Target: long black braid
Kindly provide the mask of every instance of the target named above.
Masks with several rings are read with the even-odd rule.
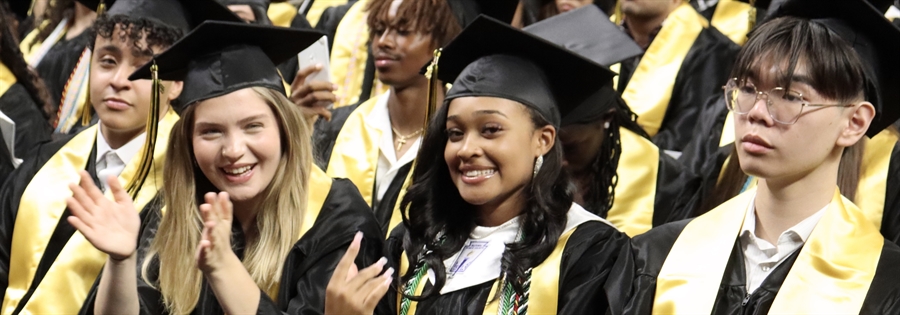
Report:
[[[18,83],[22,85],[37,105],[44,117],[49,119],[50,115],[54,112],[50,95],[43,81],[35,71],[30,68],[24,58],[19,46],[19,42],[16,36],[17,32],[13,27],[15,17],[11,12],[6,1],[0,4],[0,62],[7,66],[16,78]]]
[[[583,193],[586,210],[605,218],[614,203],[616,186],[618,181],[617,169],[621,151],[620,126],[648,139],[649,135],[637,124],[638,117],[625,103],[619,96],[615,96],[613,105],[615,109],[614,113],[606,132],[606,136],[597,155],[591,166],[591,176],[586,186],[587,190]]]

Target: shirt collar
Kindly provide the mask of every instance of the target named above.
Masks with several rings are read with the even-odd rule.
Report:
[[[779,239],[787,234],[793,234],[797,236],[805,243],[815,227],[824,214],[826,209],[830,206],[830,203],[818,211],[782,233],[779,237]],[[752,198],[748,206],[740,234],[742,236],[748,235],[757,238],[755,231],[756,220],[755,207],[755,198]]]
[[[385,133],[392,135],[392,130],[390,116],[388,108],[388,101],[390,93],[390,89],[388,91],[378,96],[375,105],[372,110],[367,116],[365,120],[370,126],[379,130],[384,134]]]
[[[107,153],[111,151],[116,153],[121,161],[127,165],[131,160],[142,148],[146,137],[146,133],[142,133],[124,145],[117,149],[112,149],[105,138],[102,132],[98,130],[98,134],[96,142],[97,154],[95,162],[99,162],[104,158]],[[98,128],[103,128],[100,124]]]

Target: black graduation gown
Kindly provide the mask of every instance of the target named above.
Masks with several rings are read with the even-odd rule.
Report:
[[[0,98],[0,110],[16,123],[15,144],[15,151],[16,157],[27,160],[29,152],[42,143],[50,141],[53,130],[37,104],[21,83],[16,83],[7,90]],[[4,177],[0,177],[1,183]]]
[[[36,68],[38,73],[44,81],[50,94],[52,103],[54,110],[58,110],[63,91],[70,77],[76,66],[81,55],[85,48],[93,38],[90,36],[91,30],[86,30],[77,36],[69,40],[62,38],[50,49]]]
[[[563,252],[559,273],[558,314],[602,314],[608,307],[607,293],[602,289],[610,274],[610,270],[619,255],[618,251],[627,245],[629,237],[604,223],[593,220],[581,224],[571,235]],[[494,281],[489,281],[485,283],[434,297],[417,303],[416,314],[482,314]],[[390,265],[399,272],[399,260],[403,252],[402,242],[407,233],[405,226],[400,225],[392,231],[385,244],[386,253]],[[376,312],[378,314],[397,314],[397,294],[396,287],[392,287],[382,300]],[[432,285],[428,281],[425,290]]]
[[[721,88],[725,83],[740,47],[712,26],[701,31],[687,53],[676,76],[670,100],[659,130],[651,139],[661,149],[681,152],[694,135],[694,126],[702,110],[704,102],[713,94],[721,92]],[[622,94],[643,56],[641,55],[622,62],[617,88]]]
[[[12,158],[11,154],[7,148],[5,144],[0,143],[0,186],[15,169]],[[0,130],[0,140],[5,135]]]
[[[321,118],[315,123],[313,136],[314,158],[317,165],[323,170],[327,170],[329,161],[338,135],[347,119],[354,110],[366,101],[362,100],[358,103],[353,105],[336,108],[332,112],[332,118],[329,122]],[[398,171],[398,173],[391,182],[383,197],[373,209],[377,220],[381,224],[383,235],[387,233],[392,215],[396,204],[400,202],[399,195],[412,166],[412,161],[402,166]],[[374,189],[373,193],[378,193]],[[374,201],[376,196],[372,196]]]
[[[612,314],[651,314],[656,291],[656,279],[665,260],[677,238],[690,220],[684,220],[664,225],[634,238],[632,242],[632,248],[625,248],[612,272],[613,276],[607,284],[607,290],[620,293],[615,297],[611,297]],[[746,275],[740,243],[736,240],[720,285],[712,313],[716,315],[734,315],[767,314],[782,284],[800,252],[796,251],[770,273],[758,289],[748,296],[746,290]],[[881,257],[878,263],[875,276],[859,314],[900,314],[900,283],[895,280],[896,275],[900,273],[900,247],[890,242],[884,242]],[[798,303],[806,303],[809,301],[798,301]]]
[[[0,189],[0,292],[5,292],[9,284],[10,260],[13,232],[22,195],[34,176],[53,155],[72,139],[76,135],[68,135],[60,139],[40,145],[33,151],[30,159],[24,161],[10,176]],[[62,250],[76,230],[67,220],[71,213],[67,208],[61,217],[53,233],[49,244],[43,254],[34,276],[34,280],[25,296],[13,314],[17,314],[29,299]],[[96,144],[89,155],[85,169],[91,176],[95,184],[99,187],[100,183],[96,173]]]
[[[349,180],[335,179],[330,191],[313,227],[295,243],[285,261],[276,303],[260,289],[260,301],[257,314],[323,314],[325,306],[325,289],[337,264],[342,257],[357,231],[364,232],[364,238],[355,263],[362,268],[376,262],[382,255],[382,240],[379,228],[364,200]],[[140,274],[144,259],[161,221],[161,201],[150,204],[143,214],[138,251],[138,274]],[[138,291],[141,307],[141,314],[167,314],[160,291],[147,284],[140,275],[138,280]],[[225,314],[204,278],[198,304],[191,314]],[[239,257],[243,256],[244,237],[239,223],[235,221],[232,229],[235,252]],[[94,286],[80,314],[93,314],[98,281]],[[147,277],[152,281],[158,277],[158,260],[153,260]]]

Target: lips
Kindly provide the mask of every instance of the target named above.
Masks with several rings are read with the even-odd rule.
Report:
[[[461,179],[465,184],[473,185],[481,183],[493,177],[497,173],[496,169],[491,167],[475,166],[465,166],[458,169],[461,174]]]
[[[124,110],[129,108],[132,107],[132,104],[120,98],[116,97],[107,97],[103,99],[104,104],[109,108],[115,110]]]
[[[254,173],[256,164],[243,164],[241,165],[232,165],[220,168],[220,170],[227,181],[234,184],[240,184],[249,181],[253,174]]]
[[[387,66],[399,60],[399,57],[384,53],[376,53],[375,58],[375,62],[376,66],[381,67]]]
[[[765,153],[774,149],[774,147],[767,141],[761,137],[753,134],[748,134],[741,138],[741,147],[747,152],[753,154],[760,154]]]

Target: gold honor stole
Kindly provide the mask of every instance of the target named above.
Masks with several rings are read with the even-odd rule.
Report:
[[[710,22],[713,26],[733,41],[739,45],[743,45],[746,41],[750,25],[749,14],[752,8],[749,4],[736,0],[719,0]]]
[[[622,231],[631,237],[641,234],[651,229],[656,195],[656,187],[659,164],[659,149],[650,141],[623,127],[619,127],[622,150],[616,171],[618,175],[618,181],[615,191],[615,202],[612,208],[608,211],[607,220]]]
[[[303,215],[303,220],[301,224],[300,234],[298,239],[304,235],[308,230],[312,228],[330,192],[333,182],[329,176],[317,166],[314,163],[310,169],[311,172],[309,177],[307,198],[308,200],[306,211]]]
[[[52,235],[67,207],[65,199],[72,194],[67,184],[79,182],[79,171],[84,170],[95,144],[99,126],[95,125],[76,135],[55,154],[47,162],[35,175],[23,192],[13,232],[10,260],[9,283],[0,313],[11,314],[32,285],[35,273]],[[108,256],[97,249],[77,230],[67,242],[22,310],[22,314],[59,314],[76,313],[81,307]],[[134,201],[135,208],[141,211],[157,194],[162,183],[163,164],[170,130],[179,117],[171,108],[159,123],[159,129],[154,156],[154,166]],[[141,156],[136,154],[126,166],[118,178],[121,183],[128,183],[138,170]],[[106,191],[107,198],[112,199],[111,192]]]
[[[9,88],[13,85],[17,83],[17,79],[13,73],[9,69],[6,65],[0,62],[0,96],[4,95]]]
[[[306,15],[307,20],[311,26],[315,27],[323,14],[325,9],[334,6],[338,6],[346,4],[349,1],[345,0],[315,0],[309,8]],[[273,2],[272,5],[276,5]]]
[[[833,197],[823,216],[802,248],[779,291],[770,310],[770,314],[858,314],[869,290],[885,242],[878,229],[871,225],[863,213],[835,189]],[[747,208],[756,194],[756,189],[751,189],[690,222],[678,237],[666,259],[658,276],[653,310],[653,314],[711,314],[722,278],[743,223]]]
[[[293,18],[298,14],[298,10],[294,6],[287,2],[280,2],[278,3],[271,3],[267,11],[267,15],[269,18],[273,25],[283,27],[290,27]]]
[[[36,44],[32,45],[37,39],[37,35],[51,23],[46,19],[42,22],[40,27],[33,30],[20,42],[19,46],[24,58],[28,64],[34,67],[41,62],[46,53],[67,33],[69,21],[69,18],[63,18],[56,27],[44,41]]]
[[[335,141],[326,172],[329,177],[350,179],[360,192],[369,206],[373,205],[376,171],[379,154],[379,142],[382,136],[381,131],[368,125],[365,119],[376,105],[378,97],[373,97],[362,104],[350,114],[339,133]],[[386,232],[386,236],[401,220],[399,213],[400,200],[409,185],[412,172],[411,170],[403,184],[400,195],[396,203]]]
[[[528,306],[528,312],[534,314],[556,314],[558,310],[559,284],[559,276],[561,265],[561,259],[567,242],[578,226],[577,226],[561,234],[556,246],[549,256],[539,265],[533,268],[532,272]],[[499,281],[495,280],[487,300],[483,314],[488,315],[498,315],[499,298],[494,298],[497,293]],[[404,250],[400,258],[400,275],[405,274],[410,265]],[[411,300],[407,314],[416,315],[417,302]],[[423,282],[416,289],[415,295],[420,296],[425,286]],[[397,294],[397,310],[399,315],[401,295]]]
[[[334,105],[335,108],[358,103],[363,84],[365,68],[368,56],[368,46],[369,34],[366,22],[366,16],[365,8],[369,0],[361,0],[351,6],[339,24],[336,31],[331,54],[330,73],[331,80],[339,87],[334,93],[337,99]],[[387,87],[377,80],[377,72],[371,95],[379,95],[387,91]],[[321,2],[325,4],[325,0],[317,0],[313,6]],[[313,13],[312,8],[307,16]]]
[[[698,13],[687,2],[683,2],[676,10],[669,14],[658,34],[645,52],[621,96],[639,117],[638,122],[651,137],[656,135],[661,127],[681,65],[697,37],[709,24],[707,20]],[[619,72],[619,64],[612,66],[614,71]]]
[[[859,181],[854,202],[876,227],[881,228],[886,197],[886,185],[893,149],[900,139],[900,135],[894,128],[886,128],[871,138],[864,137],[859,141],[866,141],[861,164]],[[734,126],[734,115],[730,112],[726,118],[719,144],[720,148],[734,142],[735,135]],[[718,177],[720,182],[724,171],[723,166]],[[722,165],[728,165],[727,161]]]

